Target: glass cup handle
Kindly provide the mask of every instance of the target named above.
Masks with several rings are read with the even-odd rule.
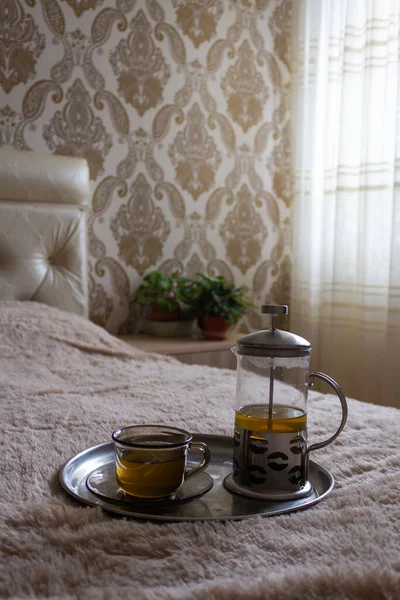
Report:
[[[318,378],[327,383],[334,389],[339,398],[341,404],[342,412],[342,419],[338,429],[330,438],[322,442],[311,445],[307,450],[307,454],[312,451],[322,448],[328,445],[336,439],[344,427],[346,423],[348,414],[348,408],[347,404],[346,399],[341,389],[335,380],[323,373],[319,372],[312,372],[309,377],[309,387],[312,388],[314,384],[314,378]]]
[[[199,442],[193,442],[189,444],[189,447],[195,447],[200,449],[203,453],[203,459],[201,463],[197,466],[185,472],[185,478],[184,476],[185,481],[207,468],[210,462],[210,452],[208,447],[205,443]]]

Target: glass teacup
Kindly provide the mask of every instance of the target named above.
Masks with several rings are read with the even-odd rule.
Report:
[[[210,461],[210,452],[205,443],[192,441],[192,435],[187,431],[173,427],[158,425],[139,425],[116,429],[111,436],[114,442],[117,482],[121,489],[128,494],[137,498],[154,500],[173,497],[182,483],[205,469]],[[203,460],[199,465],[189,470],[186,469],[188,449],[192,447],[200,449],[203,454]]]

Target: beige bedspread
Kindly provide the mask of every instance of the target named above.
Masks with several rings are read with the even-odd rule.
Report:
[[[0,417],[1,421],[0,540],[0,596],[5,598],[114,599],[275,599],[396,599],[400,597],[399,502],[399,469],[400,411],[349,400],[349,422],[336,442],[313,457],[335,474],[336,487],[328,498],[308,510],[278,517],[249,519],[237,522],[155,523],[117,517],[77,503],[63,492],[58,481],[58,470],[67,459],[87,447],[109,440],[112,429],[124,424],[151,422],[174,424],[196,432],[232,434],[235,372],[181,364],[175,360],[136,352],[82,318],[36,303],[0,303]],[[309,406],[310,439],[328,435],[340,422],[338,399],[311,392]]]

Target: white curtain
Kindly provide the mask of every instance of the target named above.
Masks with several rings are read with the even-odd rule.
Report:
[[[293,5],[293,99],[292,114],[294,193],[292,218],[294,263],[291,308],[291,330],[307,338],[312,344],[312,369],[326,372],[337,380],[347,396],[374,403],[400,406],[400,51],[400,0],[294,0]]]

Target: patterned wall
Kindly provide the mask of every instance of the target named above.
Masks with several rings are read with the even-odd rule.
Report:
[[[127,301],[147,271],[159,268],[168,273],[179,269],[192,276],[199,270],[212,275],[222,274],[247,288],[256,304],[267,301],[288,302],[291,270],[290,243],[289,69],[291,0],[0,0],[0,145],[84,157],[88,160],[93,191],[93,205],[89,220],[90,288],[91,318],[111,331],[129,332],[134,314]],[[241,325],[241,329],[261,327],[258,311],[252,311]]]

